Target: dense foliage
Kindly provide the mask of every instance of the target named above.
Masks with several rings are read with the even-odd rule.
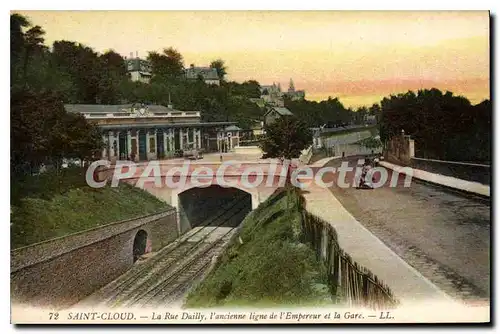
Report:
[[[31,27],[29,22],[21,16],[14,14],[11,18],[11,124],[11,175],[15,178],[31,174],[42,164],[60,165],[63,158],[77,158],[81,161],[91,159],[99,155],[103,145],[102,138],[96,126],[87,122],[83,116],[67,113],[64,108],[64,100],[74,93],[78,93],[73,86],[76,79],[68,80],[74,73],[69,73],[77,69],[68,62],[64,68],[62,58],[58,57],[61,44],[55,45],[53,54],[49,52],[43,44],[43,31],[39,26]],[[80,90],[81,96],[91,94],[88,90]],[[65,67],[68,72],[63,73]]]
[[[283,117],[278,119],[272,124],[266,128],[266,136],[262,141],[260,146],[265,153],[263,158],[267,158],[292,159],[300,156],[302,150],[303,150],[312,144],[312,133],[305,123],[294,117]]]
[[[443,93],[437,89],[424,89],[415,93],[411,91],[404,94],[393,95],[381,101],[380,134],[383,141],[395,135],[400,134],[402,130],[415,140],[415,153],[417,157],[459,161],[491,162],[491,122],[492,112],[490,100],[486,100],[479,104],[474,106],[465,97],[455,96],[450,92]]]
[[[334,99],[328,98],[327,100],[319,102],[304,100],[298,100],[294,101],[287,99],[285,101],[285,106],[298,118],[305,122],[310,127],[317,127],[325,125],[328,127],[344,125],[347,125],[354,122],[356,114],[353,110],[345,108],[341,102],[336,98]]]

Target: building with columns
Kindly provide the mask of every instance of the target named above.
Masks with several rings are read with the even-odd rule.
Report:
[[[236,127],[234,122],[202,122],[200,111],[183,111],[175,110],[171,106],[135,104],[121,105],[95,105],[69,104],[64,106],[68,112],[81,113],[87,120],[95,122],[101,130],[105,147],[101,156],[112,161],[119,160],[128,160],[141,161],[170,158],[175,156],[176,152],[195,149],[207,152],[227,152],[239,146],[240,128]]]

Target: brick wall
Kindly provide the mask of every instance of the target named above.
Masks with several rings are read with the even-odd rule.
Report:
[[[37,307],[53,307],[58,308],[70,306],[79,301],[118,277],[131,267],[133,263],[133,245],[135,236],[139,230],[144,230],[148,236],[148,242],[154,251],[159,249],[176,239],[178,235],[177,231],[176,210],[172,209],[164,212],[125,221],[118,222],[29,246],[11,251],[11,298],[14,303],[22,303]]]

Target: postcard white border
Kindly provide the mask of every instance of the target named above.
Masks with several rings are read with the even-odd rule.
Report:
[[[74,2],[49,0],[42,2],[31,0],[13,2],[2,2],[2,8],[5,4],[5,25],[1,36],[5,47],[9,42],[9,37],[7,25],[7,14],[9,10],[34,9],[62,9],[66,10],[89,9],[148,9],[152,10],[181,9],[187,10],[202,9],[276,9],[305,10],[309,9],[378,10],[472,10],[492,10],[493,14],[497,13],[498,1],[483,1],[485,0],[439,2],[432,0],[425,0],[409,2],[383,0],[379,1],[349,1],[343,2],[317,1],[280,1],[256,0],[247,2],[227,1],[184,1],[176,3],[169,3],[167,7],[161,2],[152,2],[148,3],[133,1],[105,1],[89,0],[82,2]],[[9,332],[16,330],[10,323],[10,280],[9,271],[5,270],[2,280],[2,295],[1,322],[2,330]],[[0,125],[2,127],[3,143],[10,142],[10,137],[6,135],[10,133],[9,110],[10,91],[9,86],[9,70],[8,59],[4,60],[5,68],[3,77],[4,111],[1,116],[4,118]],[[9,263],[9,233],[7,219],[3,224],[5,231],[1,234],[3,250],[1,254],[5,263]],[[7,203],[10,196],[9,187],[5,186],[2,190],[2,212],[4,217],[10,217],[10,208]],[[356,327],[348,332],[385,331],[386,327],[378,327],[360,328]],[[7,163],[0,165],[0,172],[8,183],[9,168]],[[125,328],[113,328],[101,327],[95,332],[109,333],[109,331],[119,331],[128,330]],[[168,328],[169,332],[179,332],[185,333],[195,329],[189,328]],[[2,157],[10,157],[10,151],[7,145],[1,145]],[[495,139],[495,166],[500,152],[499,143]],[[256,328],[249,327],[249,331],[270,332],[270,329],[260,327]],[[53,328],[36,329],[38,333],[53,333]],[[456,329],[440,329],[441,333],[454,333]],[[275,328],[271,330],[288,331],[292,328]],[[143,332],[148,329],[140,329],[134,328],[132,332]],[[498,122],[495,122],[494,132],[498,132]],[[63,328],[62,332],[68,332],[74,328]],[[218,328],[203,328],[203,330],[222,330]],[[8,54],[5,50],[1,56],[8,58]],[[498,41],[498,37],[495,33],[495,46]],[[300,327],[296,329],[304,330],[313,329]],[[417,331],[428,330],[417,327]],[[333,330],[323,327],[319,330]],[[496,207],[497,197],[492,207]],[[80,330],[88,330],[88,327],[84,327]],[[232,327],[227,329],[231,331],[236,329]],[[157,330],[167,330],[162,327]],[[494,86],[497,94],[498,87]],[[499,319],[495,316],[493,321]],[[493,75],[492,81],[495,76],[496,71]],[[494,266],[498,268],[498,263]]]

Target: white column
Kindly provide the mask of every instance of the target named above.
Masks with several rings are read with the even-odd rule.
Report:
[[[201,146],[201,131],[199,128],[197,131],[196,129],[196,134],[197,148],[199,148],[200,150]]]
[[[140,141],[140,132],[144,130],[141,130],[137,129],[136,132],[136,137],[135,135],[136,143],[136,152],[135,159],[140,160]]]
[[[181,127],[179,130],[180,149],[182,150],[184,149],[183,144],[183,130]]]
[[[169,135],[167,135],[167,131],[163,130],[163,138],[164,144],[163,142],[164,152],[164,156],[166,157],[168,152],[170,148],[168,147],[169,141]]]
[[[157,135],[158,131],[159,130],[155,129],[152,136],[154,137],[154,152],[156,153],[154,153],[156,157],[157,160],[158,158],[158,148]]]
[[[113,145],[114,135],[112,131],[109,131],[108,135],[109,149],[109,157],[111,158],[115,156],[114,148]]]
[[[119,161],[121,159],[120,154],[120,143],[119,141],[120,133],[118,130],[115,137],[116,138],[117,146],[117,151],[116,153]]]
[[[236,146],[239,146],[240,138],[240,133],[238,130],[236,133]]]
[[[127,157],[130,158],[131,150],[132,149],[131,146],[131,131],[129,130],[127,130]]]
[[[198,148],[197,145],[197,141],[196,132],[197,134],[196,128],[193,128],[192,131],[193,141],[193,145],[195,149]]]
[[[146,159],[149,160],[148,157],[150,150],[150,144],[149,144],[150,142],[149,137],[150,135],[149,130],[146,130],[146,137],[145,135],[146,141]]]
[[[102,135],[102,139],[105,145],[102,152],[102,157],[104,160],[107,156],[107,143],[106,136],[104,135]]]
[[[168,136],[169,148],[169,152],[175,151],[174,150],[174,130],[173,128],[169,128],[168,131]]]

